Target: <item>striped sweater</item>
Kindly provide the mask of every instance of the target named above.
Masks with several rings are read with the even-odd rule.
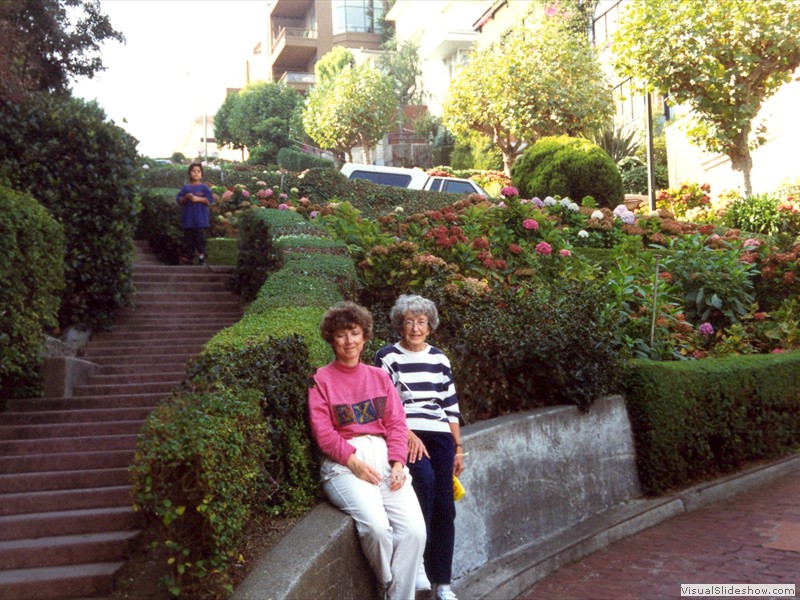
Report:
[[[450,363],[445,354],[435,347],[428,345],[423,351],[415,352],[407,350],[398,343],[382,348],[376,353],[375,365],[384,369],[390,376],[396,388],[404,407],[408,429],[419,431],[450,432],[450,423],[458,423],[460,414]]]

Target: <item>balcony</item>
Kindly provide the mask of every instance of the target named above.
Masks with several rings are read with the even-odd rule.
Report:
[[[309,63],[315,61],[318,43],[316,30],[298,27],[287,27],[281,26],[273,30],[273,34],[270,54],[273,70],[288,71],[304,71]]]
[[[315,73],[285,71],[278,80],[278,83],[286,84],[286,86],[301,92],[304,92],[310,89],[315,83]]]

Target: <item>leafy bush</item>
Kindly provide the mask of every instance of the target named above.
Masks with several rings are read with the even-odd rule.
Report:
[[[596,199],[599,205],[613,208],[623,202],[624,196],[621,176],[618,168],[608,155],[599,147],[586,139],[559,136],[542,138],[523,152],[512,169],[512,178],[522,197],[555,196],[568,197],[579,200],[588,195]]]
[[[113,321],[115,310],[128,302],[132,291],[131,277],[134,254],[132,239],[137,209],[134,192],[137,181],[135,140],[121,128],[110,122],[98,104],[59,95],[34,95],[21,104],[0,102],[0,169],[14,188],[31,192],[63,226],[65,241],[65,284],[59,315],[60,325],[81,324],[91,328],[103,328]]]
[[[270,213],[286,212],[272,209],[252,209],[244,212],[241,217],[239,224],[239,250],[236,269],[232,280],[233,290],[240,294],[245,301],[250,301],[254,298],[270,272],[279,269],[279,258],[273,246],[270,219]]]
[[[0,271],[0,411],[5,398],[18,397],[36,391],[39,385],[41,354],[45,328],[57,326],[57,316],[61,292],[64,286],[63,263],[64,239],[61,225],[39,204],[30,196],[0,186],[0,253],[3,262]]]
[[[636,443],[637,466],[643,491],[653,495],[684,487],[694,482],[734,471],[749,461],[771,459],[796,450],[800,427],[800,413],[797,409],[797,391],[800,387],[800,352],[791,353],[678,362],[633,361],[624,375],[624,392]]]
[[[335,168],[333,161],[329,159],[289,148],[283,148],[278,151],[277,158],[278,166],[289,171],[298,172],[312,168]]]
[[[741,248],[734,242],[719,241],[715,247],[706,246],[703,236],[695,235],[674,240],[664,261],[664,268],[680,289],[688,321],[697,324],[709,321],[716,330],[739,321],[750,309],[755,300],[754,285],[758,270],[755,264],[741,261]]]
[[[602,308],[606,300],[604,288],[598,284],[554,282],[552,286],[539,288],[537,292],[520,295],[498,291],[482,297],[440,298],[439,305],[447,319],[447,329],[440,333],[453,363],[462,411],[467,422],[516,411],[557,404],[574,404],[585,411],[597,397],[615,391],[621,368],[620,356],[614,348],[614,323],[602,319]]]
[[[175,199],[175,191],[169,197],[159,190],[153,189],[144,189],[140,195],[141,209],[139,213],[134,238],[141,240],[147,240],[149,247],[160,261],[167,264],[178,264],[183,251],[183,230],[180,219],[181,210]]]
[[[235,557],[234,550],[252,509],[265,501],[272,486],[268,469],[268,458],[277,448],[263,419],[259,391],[241,386],[238,391],[221,385],[197,385],[189,382],[187,391],[174,394],[150,415],[140,435],[134,464],[130,469],[136,506],[157,530],[170,558],[171,575],[164,583],[173,595],[188,595],[192,597],[214,597],[232,592],[226,568]]]

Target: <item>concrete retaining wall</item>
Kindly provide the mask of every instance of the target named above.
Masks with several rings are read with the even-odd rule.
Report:
[[[614,396],[598,400],[587,414],[570,407],[549,408],[503,417],[463,428],[467,468],[460,478],[468,494],[457,506],[454,588],[468,598],[470,581],[480,577],[481,569],[500,557],[543,542],[592,517],[640,495],[635,467],[633,439],[622,397]],[[326,504],[320,504],[267,555],[263,557],[232,597],[236,599],[261,599],[364,598],[374,594],[374,579],[360,549],[352,520]]]

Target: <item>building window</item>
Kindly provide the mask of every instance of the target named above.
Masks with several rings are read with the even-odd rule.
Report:
[[[468,62],[470,51],[462,48],[458,50],[444,59],[444,62],[448,70],[450,80],[453,80],[457,76],[459,68]]]
[[[384,0],[332,0],[332,7],[333,35],[350,32],[365,33],[381,33],[384,15]]]

